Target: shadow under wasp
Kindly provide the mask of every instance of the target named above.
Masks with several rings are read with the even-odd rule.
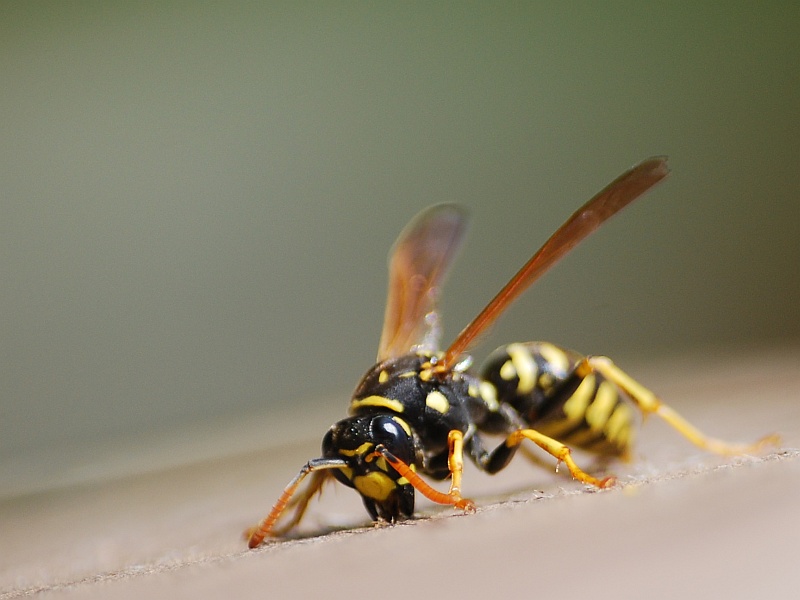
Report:
[[[414,515],[415,490],[432,501],[472,512],[476,506],[461,493],[464,452],[484,472],[492,474],[504,469],[526,439],[566,465],[575,480],[603,489],[614,484],[614,477],[599,479],[582,470],[572,458],[570,446],[604,456],[628,456],[640,414],[656,414],[689,440],[704,450],[725,455],[751,453],[778,440],[770,435],[751,445],[731,444],[705,435],[606,357],[581,355],[546,342],[511,343],[492,352],[478,375],[471,373],[467,350],[532,282],[612,216],[666,177],[669,171],[665,157],[652,157],[625,172],[588,201],[561,226],[444,351],[439,351],[436,300],[446,273],[465,235],[466,212],[452,204],[435,205],[421,212],[402,231],[391,252],[388,297],[376,364],[367,371],[353,393],[348,417],[333,425],[322,439],[322,456],[309,461],[286,487],[265,520],[247,532],[251,549],[268,537],[283,535],[299,523],[310,501],[330,476],[359,493],[372,520],[394,521]],[[451,479],[447,493],[431,487],[419,474],[435,480]],[[504,441],[491,451],[484,446],[484,435],[505,435]],[[278,528],[277,522],[287,508],[295,509],[291,517]],[[309,485],[297,492],[306,476],[312,475]]]

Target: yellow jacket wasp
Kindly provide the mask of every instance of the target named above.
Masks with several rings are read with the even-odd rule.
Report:
[[[507,466],[524,440],[529,440],[567,466],[574,479],[601,488],[614,484],[614,477],[598,479],[578,468],[567,445],[603,455],[624,456],[630,452],[638,413],[658,415],[698,447],[720,454],[747,454],[778,440],[770,435],[751,445],[734,445],[706,436],[605,357],[579,355],[546,342],[512,343],[492,353],[478,376],[469,371],[470,361],[465,352],[530,284],[604,222],[668,175],[665,157],[653,157],[626,171],[575,212],[547,241],[443,353],[437,347],[436,301],[441,284],[465,234],[467,216],[459,207],[447,204],[433,206],[417,215],[401,233],[391,254],[388,297],[377,362],[363,377],[351,398],[349,417],[333,425],[322,440],[322,456],[308,462],[284,490],[265,520],[248,532],[250,548],[258,546],[268,536],[281,536],[299,523],[310,500],[330,476],[359,493],[372,520],[394,521],[414,515],[415,489],[434,502],[472,511],[475,505],[460,493],[464,452],[482,470],[492,475]],[[420,473],[438,481],[450,477],[449,492],[437,491],[420,477]],[[505,435],[504,441],[492,451],[485,449],[483,435]],[[284,525],[276,527],[279,517],[291,506],[295,511]],[[298,493],[301,482],[311,473],[310,485]]]

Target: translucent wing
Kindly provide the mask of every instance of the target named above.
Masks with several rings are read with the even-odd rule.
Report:
[[[417,345],[433,351],[438,344],[438,325],[435,311],[440,289],[450,265],[460,246],[466,230],[467,216],[464,210],[452,204],[441,204],[430,207],[421,212],[403,229],[390,254],[388,295],[383,327],[378,354],[379,361],[407,354]]]
[[[483,310],[461,333],[447,350],[438,368],[443,372],[450,370],[461,354],[467,350],[478,336],[487,330],[514,300],[549,268],[608,219],[663,179],[669,172],[666,157],[653,157],[642,162],[621,175],[581,207],[560,227]]]

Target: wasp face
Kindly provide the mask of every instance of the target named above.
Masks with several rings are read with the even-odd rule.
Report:
[[[324,438],[322,444],[322,453],[324,458],[337,458],[345,460],[348,466],[333,470],[334,476],[342,483],[357,490],[361,496],[367,510],[374,520],[392,521],[412,516],[414,509],[414,488],[389,465],[384,458],[375,453],[376,446],[382,445],[405,463],[412,466],[417,462],[415,437],[405,421],[394,415],[379,414],[345,419],[333,425]]]

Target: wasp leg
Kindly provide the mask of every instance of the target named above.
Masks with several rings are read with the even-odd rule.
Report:
[[[595,478],[581,469],[572,458],[570,447],[533,429],[520,429],[510,434],[505,441],[481,461],[483,467],[488,473],[493,474],[501,470],[509,463],[522,443],[526,439],[531,441],[552,456],[567,466],[573,478],[583,483],[600,488],[607,488],[615,485],[616,479],[610,476],[602,479]]]
[[[732,444],[706,435],[690,423],[672,408],[665,404],[651,391],[640,384],[619,368],[607,357],[596,356],[586,358],[578,365],[577,371],[582,374],[587,374],[592,371],[598,372],[623,390],[637,405],[643,414],[656,414],[691,442],[702,449],[721,455],[736,455],[756,453],[768,446],[777,446],[780,442],[780,438],[777,434],[768,435],[751,444]]]
[[[247,530],[248,544],[249,548],[255,548],[267,537],[273,535],[282,535],[301,520],[310,500],[321,488],[321,486],[328,474],[320,471],[346,466],[346,461],[339,459],[320,459],[312,459],[305,465],[286,487],[266,518],[261,521],[258,526]],[[295,513],[287,525],[278,529],[273,528],[286,508],[297,505]],[[314,473],[309,489],[304,492],[296,499],[292,499],[303,480],[311,473]]]
[[[448,435],[448,445],[449,449],[448,458],[448,465],[451,475],[451,483],[449,493],[450,497],[461,497],[461,483],[463,471],[463,433],[458,430],[451,430]]]
[[[280,537],[284,535],[298,524],[302,519],[308,507],[309,503],[314,496],[321,493],[322,486],[326,482],[331,475],[327,470],[313,472],[309,483],[304,490],[299,493],[294,495],[284,510],[294,509],[291,518],[286,523],[272,529],[271,536]]]
[[[468,512],[472,512],[476,509],[474,503],[469,499],[462,497],[460,489],[463,467],[463,435],[460,431],[452,430],[448,437],[449,449],[448,464],[452,479],[450,489],[447,493],[441,492],[432,487],[426,482],[407,464],[395,456],[382,445],[378,445],[375,450],[376,454],[383,457],[390,465],[418,491],[424,496],[435,503],[450,505]]]

